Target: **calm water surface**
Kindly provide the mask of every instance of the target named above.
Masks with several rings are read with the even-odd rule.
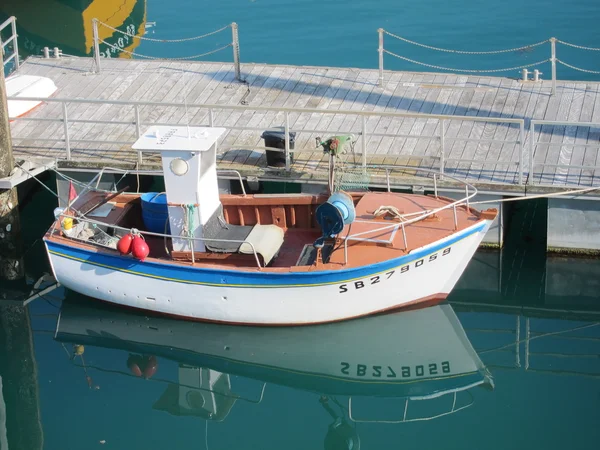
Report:
[[[486,51],[528,46],[554,36],[562,40],[589,47],[600,48],[597,26],[600,15],[600,4],[597,0],[508,1],[474,0],[425,0],[418,2],[383,0],[375,2],[363,0],[223,0],[218,2],[202,0],[121,0],[117,1],[33,0],[9,0],[0,5],[0,16],[16,15],[19,22],[22,54],[38,54],[44,46],[59,46],[64,52],[78,55],[91,54],[91,18],[96,17],[123,31],[131,27],[137,31],[146,29],[148,38],[171,39],[201,35],[233,22],[240,24],[241,62],[371,68],[378,68],[377,31],[380,27],[414,41],[448,49]],[[458,69],[477,70],[510,68],[545,60],[550,57],[550,44],[518,51],[486,56],[463,55],[433,51],[403,43],[388,36],[384,39],[386,49],[403,56],[430,64]],[[132,50],[143,55],[158,57],[186,57],[211,51],[231,42],[231,34],[229,30],[202,40],[168,44],[145,41]],[[595,53],[558,44],[557,55],[560,60],[588,70],[600,71],[600,60]],[[558,77],[562,79],[599,80],[599,74],[580,72],[558,65]],[[398,70],[434,70],[385,55],[385,68]],[[228,49],[205,58],[210,60],[231,62],[232,56]],[[117,46],[119,36],[105,29],[100,36]],[[536,67],[544,73],[543,78],[550,78],[549,62]],[[510,77],[519,77],[518,69],[500,73]]]

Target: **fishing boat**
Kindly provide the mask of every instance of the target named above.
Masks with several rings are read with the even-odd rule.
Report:
[[[480,211],[468,205],[477,190],[468,184],[464,199],[454,200],[434,195],[382,192],[345,192],[335,181],[335,162],[344,143],[344,137],[333,137],[321,144],[330,157],[329,183],[324,194],[220,195],[216,167],[217,144],[224,128],[152,126],[132,146],[140,152],[160,154],[166,191],[162,193],[110,193],[84,189],[65,210],[59,210],[44,239],[54,276],[64,286],[82,294],[119,305],[180,318],[235,324],[262,325],[301,325],[339,321],[395,309],[440,303],[451,291],[497,215],[496,209]]]
[[[224,420],[238,396],[230,379],[239,377],[265,384],[258,390],[264,392],[266,383],[312,392],[347,403],[351,421],[365,420],[371,414],[388,424],[390,420],[405,422],[428,419],[458,412],[474,404],[469,391],[475,388],[494,389],[494,380],[470,343],[458,318],[449,303],[405,312],[399,312],[321,326],[260,328],[174,320],[121,311],[112,306],[91,303],[84,298],[73,296],[62,304],[54,340],[74,344],[79,350],[84,345],[88,361],[98,360],[96,348],[121,350],[101,359],[104,364],[87,363],[85,372],[93,379],[96,372],[164,381],[167,386],[163,394],[155,400],[153,408],[176,415],[193,416],[214,420]],[[394,417],[383,420],[380,399],[396,399],[404,403]],[[176,374],[177,380],[164,378]]]

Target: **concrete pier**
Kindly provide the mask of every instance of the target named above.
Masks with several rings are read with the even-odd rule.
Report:
[[[549,252],[556,253],[571,253],[587,255],[600,255],[600,201],[581,199],[555,198],[557,199],[548,199],[548,236],[547,247]]]

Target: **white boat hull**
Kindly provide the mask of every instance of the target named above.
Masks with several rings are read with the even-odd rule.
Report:
[[[65,287],[88,296],[120,305],[188,319],[240,324],[269,325],[299,325],[339,321],[421,303],[435,303],[443,300],[451,291],[489,228],[491,221],[487,220],[425,247],[413,250],[410,254],[391,262],[383,271],[374,266],[355,270],[308,274],[315,281],[298,283],[292,273],[277,276],[283,282],[274,282],[272,274],[253,272],[254,283],[233,282],[238,274],[232,271],[220,274],[206,269],[194,269],[193,278],[180,278],[173,265],[164,266],[168,272],[160,272],[144,263],[133,262],[129,257],[126,266],[116,267],[112,265],[123,261],[95,261],[95,251],[86,255],[74,253],[47,240],[46,244],[56,279]]]

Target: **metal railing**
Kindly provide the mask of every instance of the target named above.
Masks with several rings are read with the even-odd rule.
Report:
[[[99,190],[99,185],[104,174],[113,174],[117,173],[125,175],[132,174],[145,174],[154,176],[163,174],[163,171],[143,171],[122,169],[107,166],[100,169],[100,170],[92,179],[88,184],[90,187],[92,183],[96,182],[94,190]],[[222,174],[231,174],[236,175],[241,187],[243,197],[247,196],[241,173],[239,171],[230,169],[216,169],[217,175]],[[81,192],[78,196],[82,196]],[[116,186],[114,191],[116,193]]]
[[[179,239],[184,241],[188,241],[191,251],[192,263],[195,263],[195,252],[193,242],[216,242],[239,243],[240,245],[247,244],[251,247],[258,269],[262,268],[259,257],[254,245],[251,241],[243,240],[220,239],[206,238],[202,238],[187,236],[179,236],[162,233],[136,230],[136,232],[143,236],[150,236],[175,239]],[[106,223],[101,221],[89,219],[89,218],[78,215],[66,214],[64,212],[58,215],[57,220],[59,223],[63,220],[60,218],[70,218],[79,222],[87,223],[95,227],[101,226],[102,227],[110,228],[128,233],[132,231],[130,228],[126,228],[113,224]],[[75,237],[68,237],[88,243],[92,245],[102,245],[96,242],[88,240],[82,240]],[[55,224],[52,228],[51,235],[55,232],[57,228]],[[111,237],[116,239],[116,237],[112,236]]]
[[[458,183],[465,185],[465,197],[438,208],[412,213],[403,214],[398,218],[399,222],[394,223],[343,237],[344,241],[344,264],[348,263],[347,249],[349,241],[363,241],[369,238],[359,237],[390,230],[394,230],[400,227],[403,235],[404,250],[408,251],[408,245],[406,231],[406,226],[418,222],[445,210],[453,208],[454,226],[454,230],[458,229],[457,207],[464,205],[469,209],[469,200],[477,195],[477,189],[472,185],[458,178],[446,174],[446,177],[452,179]],[[415,167],[409,166],[380,167],[379,168],[385,168],[388,188],[388,192],[390,192],[389,179],[389,170],[415,170]],[[437,173],[433,170],[418,168],[417,170],[421,172],[425,172],[433,175],[434,183],[434,194],[437,199]],[[367,220],[357,220],[357,222],[368,223],[375,223],[378,225],[381,223]],[[392,231],[392,235],[389,240],[390,244],[393,239],[395,231]],[[386,241],[377,241],[380,242],[388,242]]]
[[[522,77],[522,81],[527,81],[540,82],[542,73],[538,69],[533,70],[533,79],[529,78],[529,68],[538,66],[549,62],[551,66],[551,94],[556,95],[556,83],[557,79],[556,68],[557,62],[568,68],[585,73],[600,74],[600,71],[586,69],[574,66],[557,58],[556,45],[558,43],[566,46],[583,50],[594,51],[600,51],[600,48],[587,47],[574,44],[552,37],[543,41],[534,43],[516,48],[486,51],[469,51],[435,47],[430,45],[419,43],[394,34],[382,28],[377,29],[378,35],[379,70],[379,86],[383,88],[384,80],[384,53],[408,62],[434,69],[452,72],[473,73],[491,73],[512,72],[520,70]],[[465,69],[444,67],[419,61],[391,52],[384,47],[384,34],[408,44],[435,51],[449,53],[467,55],[493,55],[512,52],[524,52],[533,50],[536,47],[550,43],[550,58],[533,63],[529,63],[515,67],[492,69],[488,70],[484,69]]]
[[[548,167],[559,169],[569,169],[592,170],[590,171],[600,170],[600,166],[596,165],[561,164],[557,163],[535,162],[535,152],[537,147],[576,147],[600,149],[600,141],[593,143],[587,143],[577,142],[576,136],[573,137],[573,142],[550,142],[536,141],[535,131],[536,125],[545,126],[586,127],[591,127],[600,128],[600,123],[583,122],[550,121],[548,120],[531,120],[530,125],[529,156],[530,165],[529,170],[529,174],[527,184],[534,184],[535,170],[535,166]]]
[[[329,110],[302,108],[284,108],[236,105],[192,104],[165,102],[151,102],[90,99],[45,98],[33,97],[11,97],[10,100],[43,101],[52,104],[60,104],[62,109],[62,117],[52,118],[21,117],[10,118],[15,121],[54,122],[62,124],[63,136],[55,136],[60,127],[54,130],[51,138],[31,137],[20,137],[18,133],[13,133],[13,141],[65,142],[65,160],[72,160],[71,143],[85,143],[117,145],[132,145],[135,139],[120,140],[73,138],[70,134],[69,125],[76,123],[99,125],[126,125],[135,128],[134,138],[140,138],[143,127],[157,125],[170,126],[203,125],[224,127],[228,130],[263,132],[266,128],[277,128],[273,125],[268,127],[234,126],[218,123],[214,113],[225,111],[234,111],[258,113],[274,112],[283,115],[283,128],[285,139],[285,149],[244,145],[243,149],[261,149],[284,152],[287,172],[291,169],[290,154],[300,150],[292,150],[290,142],[290,133],[292,129],[291,116],[296,116],[296,120],[303,114],[331,115],[356,117],[354,124],[359,124],[360,130],[333,130],[292,127],[295,133],[322,134],[355,134],[360,140],[360,151],[355,152],[362,155],[362,165],[366,168],[370,138],[397,138],[438,141],[440,148],[438,155],[430,155],[408,156],[439,161],[439,174],[444,176],[448,162],[486,164],[482,159],[450,158],[448,144],[455,141],[474,142],[481,144],[518,145],[518,161],[493,161],[493,164],[514,165],[518,166],[517,179],[518,184],[523,184],[524,174],[524,164],[523,160],[525,136],[524,119],[442,115],[378,111],[369,112],[350,110]],[[473,138],[447,135],[447,124],[454,121],[500,125],[509,127],[518,126],[518,138],[513,140],[509,139],[498,139]],[[436,120],[438,132],[434,135],[376,132],[377,124],[369,130],[369,118],[375,118]],[[202,110],[206,111],[201,123],[167,123],[142,121],[139,110],[144,107],[169,107]],[[93,119],[75,119],[69,117],[68,104],[90,104],[118,106],[122,112],[124,106],[132,108],[132,120],[124,121]],[[138,163],[142,163],[142,152],[138,156]],[[311,147],[311,151],[318,150]]]
[[[12,16],[0,25],[0,51],[4,55],[6,55],[6,49],[12,42],[12,53],[9,57],[4,57],[3,62],[3,71],[9,62],[14,60],[14,71],[19,70],[20,64],[19,58],[18,41],[18,37],[16,27],[16,18]],[[1,34],[3,30],[9,26],[10,24],[11,30],[11,36],[6,41],[2,41]]]
[[[205,53],[197,55],[178,58],[161,58],[163,59],[186,60],[194,60],[212,54],[232,46],[235,77],[238,81],[242,81],[241,77],[239,32],[237,23],[234,22],[220,29],[198,36],[180,39],[157,39],[136,35],[131,29],[125,32],[113,27],[95,18],[92,21],[93,48],[94,50],[93,55],[95,63],[95,72],[100,74],[101,68],[101,58],[109,56],[111,52],[122,52],[134,57],[136,56],[145,59],[162,59],[155,57],[141,54],[124,49],[124,45],[114,45],[100,38],[99,25],[111,30],[115,33],[120,33],[127,41],[134,40],[167,43],[189,42],[189,41],[202,39],[225,30],[227,28],[231,28],[232,36],[232,42],[215,50],[211,50]],[[104,44],[108,49],[106,53],[100,52],[100,43]],[[122,42],[124,39],[120,39],[116,42]]]

